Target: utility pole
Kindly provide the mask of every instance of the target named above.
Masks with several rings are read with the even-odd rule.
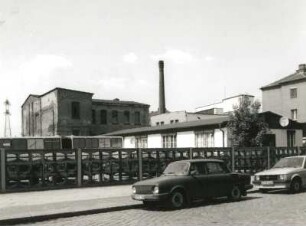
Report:
[[[10,109],[10,103],[8,99],[4,102],[5,108],[5,113],[4,111],[5,117],[4,133],[4,137],[11,137],[11,133],[10,118],[10,114],[11,116],[10,112],[9,107]]]

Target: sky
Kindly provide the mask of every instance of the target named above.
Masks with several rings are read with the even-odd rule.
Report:
[[[13,136],[20,136],[21,126],[21,106],[29,94],[42,94],[56,87],[92,92],[95,99],[111,99],[130,100],[150,104],[150,111],[158,110],[158,60],[165,60],[165,72],[166,106],[169,111],[187,110],[192,112],[197,107],[219,102],[224,98],[240,94],[250,94],[261,100],[261,87],[295,72],[299,64],[306,63],[306,1],[300,0],[123,0],[0,0],[0,137],[4,132],[4,102],[7,98],[11,103],[10,109],[11,113],[10,119]]]

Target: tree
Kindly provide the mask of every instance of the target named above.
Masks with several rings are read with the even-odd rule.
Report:
[[[267,132],[268,126],[259,115],[259,110],[261,106],[260,102],[258,101],[251,102],[248,97],[244,97],[240,101],[238,106],[234,106],[234,111],[230,115],[229,121],[227,126],[232,137],[233,144],[239,146],[244,147],[248,147],[261,146],[264,136]]]

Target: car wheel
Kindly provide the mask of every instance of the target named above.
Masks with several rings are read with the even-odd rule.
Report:
[[[230,200],[235,201],[240,200],[241,198],[241,190],[239,186],[235,185],[236,186],[233,186],[228,197]]]
[[[176,190],[178,191],[174,191],[171,195],[170,200],[170,207],[175,209],[179,209],[184,207],[186,204],[186,200],[184,194],[180,191]]]
[[[297,179],[293,179],[292,183],[291,181],[290,189],[291,193],[297,193],[301,191],[301,182],[300,180],[296,178]]]

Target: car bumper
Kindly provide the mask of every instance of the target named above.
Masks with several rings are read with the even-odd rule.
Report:
[[[163,193],[165,194],[133,194],[131,195],[132,199],[140,201],[162,201],[168,199],[169,195],[168,193]]]
[[[253,185],[252,184],[249,184],[244,186],[245,188],[245,190],[249,190],[253,188]]]
[[[262,182],[260,181],[256,181],[258,182],[253,182],[254,188],[261,189],[289,189],[290,187],[290,181],[286,181],[282,182],[277,181],[276,183],[274,180],[272,184],[262,184]]]

